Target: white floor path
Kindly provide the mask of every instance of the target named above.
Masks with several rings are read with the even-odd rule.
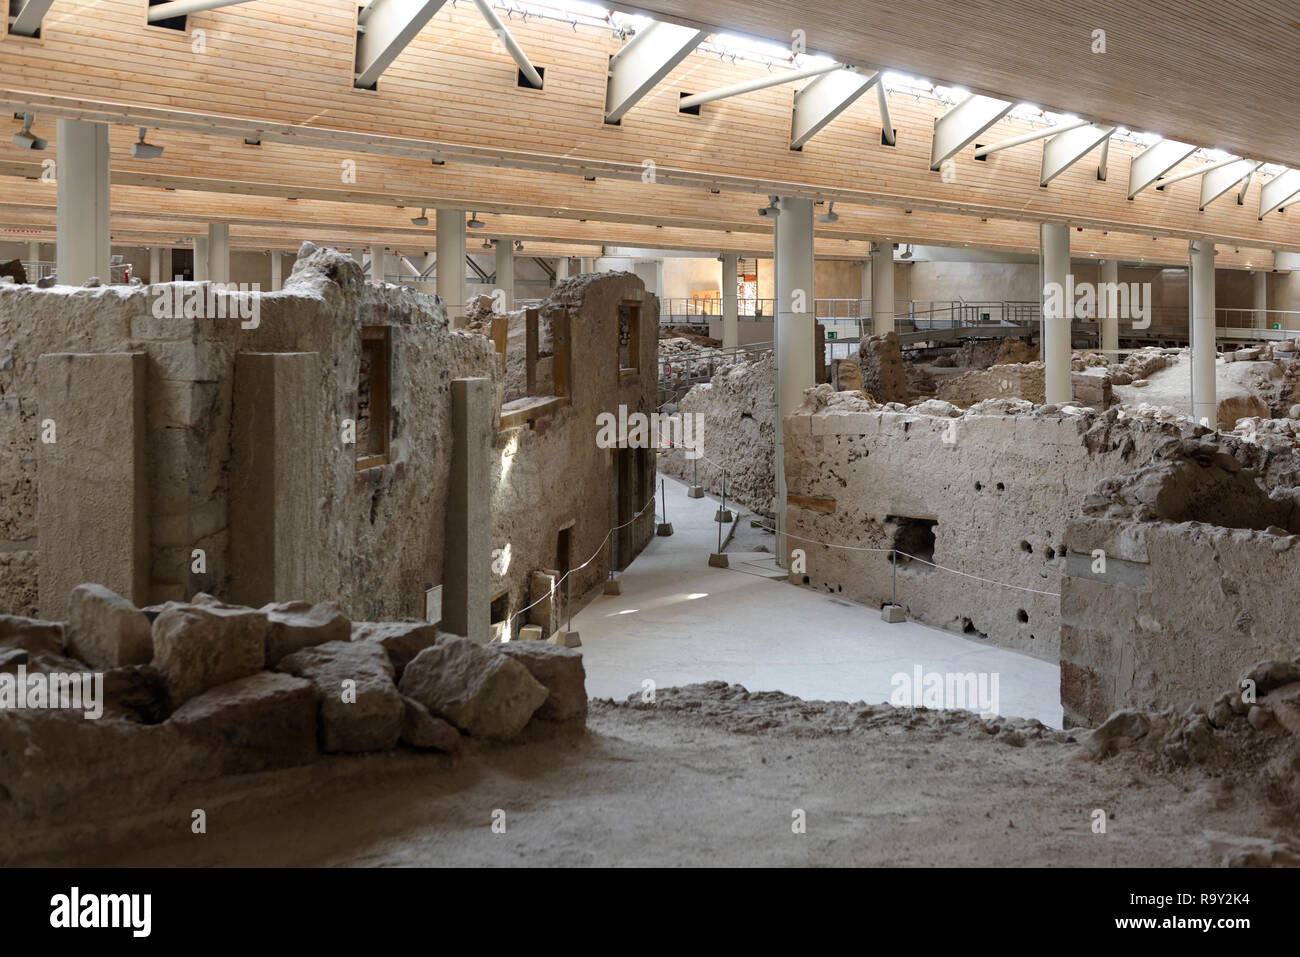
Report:
[[[897,674],[913,675],[918,664],[924,673],[996,673],[1000,714],[1035,718],[1056,728],[1062,726],[1058,665],[912,622],[887,624],[877,610],[766,577],[733,557],[731,570],[707,567],[708,554],[717,548],[716,500],[687,498],[685,484],[667,478],[667,511],[675,534],[655,538],[623,574],[623,594],[598,597],[573,618],[573,627],[581,634],[589,695],[622,699],[639,692],[648,678],[659,688],[718,679],[741,684],[751,691],[779,690],[807,700],[889,701]]]

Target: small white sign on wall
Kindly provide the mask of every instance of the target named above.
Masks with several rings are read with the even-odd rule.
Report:
[[[437,585],[426,589],[425,598],[425,615],[426,621],[436,624],[442,619],[442,597],[443,585]]]

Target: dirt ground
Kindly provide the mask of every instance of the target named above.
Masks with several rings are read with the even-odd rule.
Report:
[[[660,691],[655,704],[594,701],[586,730],[534,729],[522,743],[496,748],[473,747],[456,757],[409,753],[333,759],[293,771],[253,776],[155,808],[148,826],[134,809],[134,830],[85,829],[76,851],[32,856],[28,862],[85,865],[350,866],[617,865],[895,865],[1221,866],[1234,856],[1260,863],[1289,861],[1283,845],[1300,846],[1293,817],[1235,772],[1212,777],[1201,766],[1162,770],[1132,750],[1096,762],[1073,735],[1020,719],[981,720],[972,714],[802,700],[715,683]],[[207,834],[189,833],[193,807],[207,812]],[[1093,833],[1098,808],[1106,813],[1106,833]]]

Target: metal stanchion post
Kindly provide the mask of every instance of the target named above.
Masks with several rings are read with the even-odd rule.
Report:
[[[897,582],[898,552],[895,548],[890,553],[891,560],[893,565],[891,591],[891,602],[883,607],[881,616],[883,620],[889,623],[899,623],[907,620],[904,611],[897,603]]]
[[[661,536],[671,536],[673,533],[673,528],[666,515],[666,496],[665,481],[661,478],[661,486],[660,493],[663,521],[658,524],[656,528],[656,535]]]
[[[688,497],[693,498],[703,498],[704,491],[698,480],[698,454],[692,460],[692,482],[688,490]]]

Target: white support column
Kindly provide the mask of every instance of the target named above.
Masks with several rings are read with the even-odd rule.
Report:
[[[594,259],[589,257],[581,257],[581,274],[589,274],[594,272]]]
[[[738,319],[738,253],[724,253],[721,257],[721,292],[723,321],[722,330],[723,347],[728,349],[738,347],[739,330]]]
[[[230,283],[230,229],[228,224],[218,223],[210,223],[208,233],[208,276],[211,281],[219,283]]]
[[[57,174],[56,253],[58,282],[63,285],[80,285],[92,277],[98,277],[105,283],[111,282],[109,127],[105,124],[65,119],[57,119]]]
[[[437,292],[447,310],[450,328],[463,328],[467,296],[466,283],[466,221],[464,211],[457,209],[437,209],[436,214]]]
[[[1117,315],[1112,315],[1111,305],[1113,301],[1117,303],[1118,299],[1109,295],[1108,290],[1118,288],[1118,269],[1119,265],[1117,260],[1105,260],[1100,263],[1100,286],[1098,292],[1096,305],[1100,327],[1100,340],[1101,348],[1113,362],[1117,359],[1114,353],[1119,349],[1119,324]]]
[[[1062,224],[1045,224],[1040,227],[1044,286],[1042,304],[1041,332],[1045,367],[1045,401],[1049,404],[1068,402],[1072,397],[1071,368],[1072,284],[1070,272],[1069,226]]]
[[[283,287],[283,263],[282,259],[283,253],[279,250],[271,250],[270,255],[271,277],[271,291],[280,291]]]
[[[421,274],[423,278],[419,286],[420,291],[430,294],[436,294],[436,282],[437,260],[436,253],[425,252],[420,264]]]
[[[889,242],[873,242],[871,246],[870,280],[871,286],[872,320],[872,334],[876,335],[895,330],[894,307],[894,267],[893,244]]]
[[[209,237],[200,235],[196,235],[193,239],[193,282],[203,282],[209,280]]]
[[[369,248],[370,260],[367,272],[367,279],[372,282],[383,282],[386,275],[386,253],[384,247],[372,246]]]
[[[1268,273],[1264,270],[1255,270],[1253,274],[1253,307],[1255,315],[1255,325],[1260,328],[1267,328],[1267,323],[1268,295],[1267,297]]]
[[[28,260],[31,262],[40,262],[41,252],[41,244],[38,242],[29,242],[28,247]]]
[[[151,247],[149,250],[150,259],[149,272],[149,283],[155,284],[167,281],[168,277],[164,277],[162,271],[162,247]]]
[[[508,238],[501,238],[495,241],[495,261],[496,287],[501,290],[503,311],[508,312],[514,310],[514,248],[513,241]]]
[[[780,198],[780,215],[776,218],[774,251],[775,273],[775,352],[777,369],[776,410],[776,555],[780,567],[789,568],[789,552],[785,538],[787,491],[784,463],[783,417],[802,403],[804,390],[815,385],[812,325],[814,321],[814,203],[808,199]]]
[[[561,257],[556,261],[555,270],[555,277],[557,285],[560,282],[569,278],[569,266],[570,262],[568,257]]]
[[[1215,276],[1215,249],[1213,243],[1194,241],[1189,243],[1189,274],[1191,365],[1191,402],[1193,419],[1214,429],[1218,428],[1216,385]]]

